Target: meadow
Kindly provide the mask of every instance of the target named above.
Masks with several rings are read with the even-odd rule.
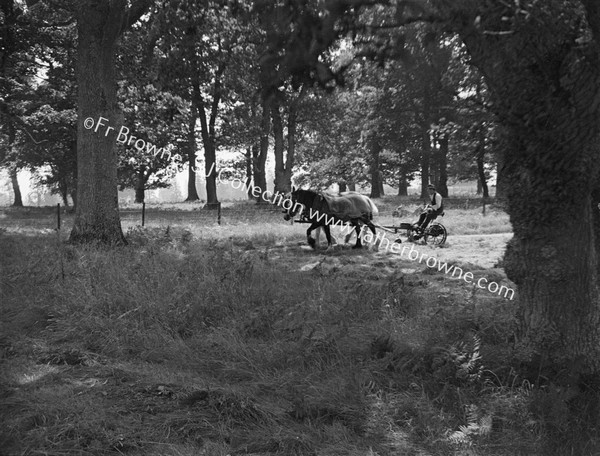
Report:
[[[423,266],[383,252],[342,248],[327,253],[305,249],[304,225],[284,223],[279,213],[239,203],[238,209],[254,215],[235,220],[224,207],[222,224],[198,224],[192,205],[150,208],[147,227],[138,226],[137,215],[123,217],[128,246],[116,249],[97,246],[74,246],[66,243],[71,216],[66,215],[61,232],[52,231],[53,209],[5,209],[0,220],[0,303],[2,307],[0,341],[0,455],[101,455],[108,454],[184,456],[267,455],[330,456],[591,454],[576,441],[563,417],[565,393],[546,387],[533,374],[519,371],[520,354],[512,339],[515,302],[491,294]],[[508,216],[498,208],[464,207],[460,204],[447,210],[448,246],[437,249],[449,258],[465,249],[460,240],[468,237],[510,235]],[[469,264],[457,263],[510,285],[501,267],[503,243],[491,242],[484,248],[476,245]],[[381,202],[383,225],[398,202],[391,198]]]

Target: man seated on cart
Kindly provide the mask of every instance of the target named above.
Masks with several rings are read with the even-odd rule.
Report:
[[[438,193],[433,185],[428,185],[428,191],[431,198],[431,203],[426,206],[417,223],[413,225],[414,229],[416,233],[413,237],[414,240],[419,240],[429,223],[438,217],[438,215],[443,214],[443,197]]]

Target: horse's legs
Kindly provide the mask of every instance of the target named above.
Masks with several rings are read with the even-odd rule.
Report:
[[[354,220],[353,219],[352,224],[355,228],[357,237],[357,241],[355,245],[351,248],[356,249],[362,248],[362,244],[360,235],[360,231],[361,231],[359,222],[357,220]]]
[[[332,245],[332,241],[330,229],[329,225],[325,225],[324,224],[323,229],[325,232],[326,237],[328,245],[328,250]]]
[[[375,227],[371,221],[370,220],[366,220],[365,223],[370,229],[372,232],[374,236],[376,236],[376,232]]]
[[[311,237],[311,232],[315,229],[320,226],[318,223],[312,223],[309,228],[308,228],[306,233],[307,235],[307,241],[310,246],[314,249],[316,248],[316,243],[315,239]]]
[[[345,239],[345,244],[348,244],[354,230],[354,227],[353,227],[346,236]]]
[[[371,221],[369,220],[365,220],[364,222],[366,226],[368,226],[371,231],[373,234],[373,239],[376,240],[377,238],[375,227]],[[382,244],[380,240],[379,244],[376,242],[373,243],[373,245],[376,252],[378,249],[378,245]]]

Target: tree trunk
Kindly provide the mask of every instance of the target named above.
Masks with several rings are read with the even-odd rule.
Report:
[[[443,134],[438,138],[440,149],[439,147],[438,165],[439,163],[438,178],[436,181],[436,190],[442,197],[447,198],[448,196],[448,188],[447,183],[448,179],[447,166],[447,158],[449,147],[449,134]]]
[[[268,99],[263,98],[262,105],[261,132],[259,147],[255,149],[256,154],[254,157],[254,167],[253,171],[254,179],[254,187],[258,187],[261,193],[267,189],[266,174],[266,161],[268,153],[270,126],[270,112]],[[257,190],[255,193],[259,195],[254,197],[258,204],[265,202]]]
[[[429,125],[422,125],[421,130],[422,151],[421,160],[421,198],[428,198],[429,172],[430,163],[431,147],[431,141],[429,131]]]
[[[356,184],[353,182],[349,182],[348,185],[348,191],[350,191],[355,192],[356,190]]]
[[[483,157],[478,155],[476,161],[477,161],[478,181],[478,194],[482,194],[483,198],[489,198],[489,191],[486,178]],[[479,190],[481,187],[481,191]]]
[[[339,193],[346,192],[347,190],[347,184],[344,182],[339,182],[338,185],[339,189]]]
[[[78,111],[77,161],[78,169],[77,191],[78,201],[74,225],[70,235],[70,242],[90,242],[97,241],[108,244],[125,244],[118,209],[116,132],[109,133],[108,126],[119,129],[123,124],[123,116],[117,104],[117,98],[115,68],[115,47],[121,28],[126,6],[124,2],[115,4],[104,2],[80,2],[76,8],[78,38],[77,53]],[[84,127],[84,119],[92,119],[95,127],[91,130]]]
[[[254,145],[247,148],[245,157],[246,159],[245,163],[246,175],[246,183],[245,181],[246,186],[248,199],[251,200],[253,199],[251,185],[253,178],[253,160],[255,155],[258,155],[258,145]]]
[[[506,197],[506,185],[505,183],[506,179],[505,175],[504,158],[504,153],[502,150],[498,152],[496,163],[496,183],[495,200],[504,200]]]
[[[295,151],[297,127],[298,108],[298,104],[304,96],[306,89],[304,85],[297,99],[290,105],[288,114],[287,137],[287,153],[284,177],[284,184],[285,192],[290,192],[292,188],[292,172],[295,161]]]
[[[9,175],[10,177],[14,195],[13,207],[23,207],[22,196],[19,185],[18,180],[18,170],[16,166],[9,166]],[[11,153],[15,140],[16,134],[15,127],[12,121],[7,121],[8,137],[8,148]]]
[[[69,207],[68,196],[68,190],[66,185],[60,185],[59,194],[60,192],[61,199],[65,208],[68,208]]]
[[[476,156],[476,161],[478,177],[478,189],[477,194],[482,194],[484,198],[489,198],[489,191],[487,183],[487,179],[485,173],[484,161],[486,149],[485,150],[486,132],[486,127],[484,123],[479,126],[478,133],[478,140]]]
[[[217,189],[216,187],[218,172],[216,168],[216,152],[214,132],[214,118],[211,111],[210,118],[207,119],[206,109],[202,95],[200,90],[199,81],[194,81],[193,85],[194,101],[198,107],[198,115],[201,125],[201,131],[205,155],[205,172],[207,201],[204,207],[207,209],[214,209],[218,207],[219,203],[217,196]],[[214,107],[214,99],[213,101],[213,109]]]
[[[17,207],[23,207],[22,196],[19,185],[17,177],[19,173],[15,167],[11,167],[9,171],[12,186],[14,194],[14,201],[12,206]]]
[[[196,187],[196,142],[195,129],[197,118],[197,108],[192,104],[192,110],[188,127],[187,159],[188,163],[188,173],[187,196],[185,201],[197,201],[200,199]]]
[[[145,186],[146,182],[145,173],[145,167],[142,166],[138,171],[135,181],[135,203],[140,203],[138,204],[144,203],[145,199]]]
[[[583,384],[585,375],[593,374],[597,380],[600,372],[600,311],[597,284],[597,258],[592,227],[591,196],[597,174],[600,115],[600,69],[598,49],[577,45],[572,41],[554,38],[571,36],[568,20],[581,13],[573,6],[561,11],[565,18],[558,21],[543,10],[533,12],[527,24],[502,39],[486,36],[471,27],[461,32],[473,61],[486,77],[493,99],[493,105],[500,120],[508,129],[509,142],[505,156],[507,194],[514,237],[506,248],[505,263],[506,273],[519,287],[519,324],[518,339],[543,376],[561,371],[569,373],[563,378],[553,378],[561,385]],[[502,20],[490,12],[485,21]]]
[[[279,103],[277,99],[278,94],[273,97],[273,101],[271,104],[272,128],[274,143],[275,171],[274,188],[275,193],[281,192],[282,193],[289,191],[286,187],[285,178],[284,145],[283,125],[281,116]]]
[[[408,181],[405,174],[401,174],[398,181],[398,196],[408,196],[408,190],[409,184],[408,186]]]
[[[71,163],[72,169],[72,176],[73,180],[71,185],[69,187],[69,193],[71,197],[73,203],[73,207],[71,208],[71,212],[75,214],[77,207],[77,188],[78,178],[77,155],[77,140],[75,139],[71,145],[72,150],[75,160]]]
[[[381,189],[382,191],[381,173],[379,169],[380,163],[380,158],[381,146],[377,138],[372,138],[371,143],[371,164],[370,168],[371,182],[371,189],[370,198],[380,198],[382,195]]]

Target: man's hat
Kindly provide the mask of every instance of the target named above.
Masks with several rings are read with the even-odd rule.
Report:
[[[428,189],[430,189],[435,190],[435,186],[430,184],[429,186],[428,184]]]

